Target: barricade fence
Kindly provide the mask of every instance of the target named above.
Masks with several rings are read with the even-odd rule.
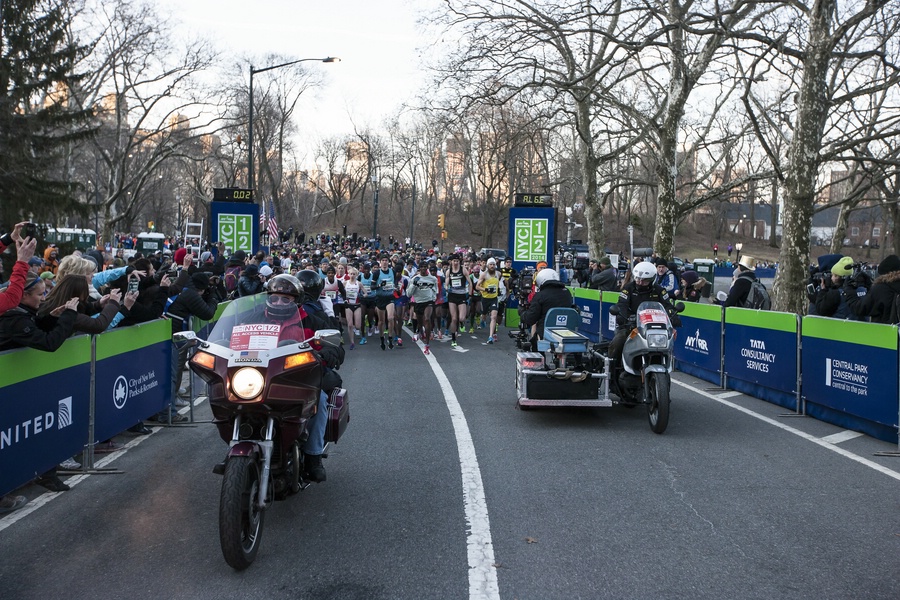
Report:
[[[678,370],[714,384],[723,390],[730,389],[789,408],[797,414],[806,415],[886,441],[898,444],[898,423],[900,419],[900,329],[896,326],[825,318],[772,311],[762,311],[733,307],[726,309],[718,305],[686,302],[676,337],[675,365]],[[594,341],[611,339],[615,331],[615,320],[608,310],[618,301],[619,293],[579,288],[570,288],[582,319],[581,333]]]

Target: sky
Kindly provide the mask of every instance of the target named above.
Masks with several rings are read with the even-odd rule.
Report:
[[[325,87],[304,100],[300,107],[310,113],[307,120],[301,114],[297,120],[301,134],[323,137],[353,132],[353,124],[376,126],[420,88],[425,79],[417,49],[428,44],[415,23],[420,11],[435,0],[339,0],[312,2],[305,0],[162,0],[160,9],[171,14],[174,22],[185,32],[213,39],[226,51],[253,59],[255,69],[267,66],[261,59],[272,52],[283,56],[285,60],[337,56],[342,62],[330,64],[309,62],[303,66],[321,71],[326,77]],[[253,76],[256,84],[257,77],[278,77],[279,70]]]

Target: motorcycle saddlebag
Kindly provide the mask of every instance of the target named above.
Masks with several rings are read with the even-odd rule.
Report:
[[[327,404],[328,415],[324,439],[327,442],[336,443],[346,428],[350,418],[349,411],[349,398],[346,390],[341,388],[337,388],[332,391],[329,397]]]

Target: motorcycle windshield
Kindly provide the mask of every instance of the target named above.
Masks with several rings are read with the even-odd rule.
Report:
[[[661,303],[653,301],[647,301],[640,304],[637,311],[637,326],[642,334],[648,329],[659,328],[661,326],[667,329],[670,327],[670,321],[664,306]]]
[[[268,349],[277,345],[279,325],[265,325],[265,311],[267,296],[266,292],[254,295],[241,297],[220,305],[221,313],[217,320],[213,325],[206,340],[210,343],[227,347],[236,350],[257,350]],[[270,340],[265,338],[275,338]]]

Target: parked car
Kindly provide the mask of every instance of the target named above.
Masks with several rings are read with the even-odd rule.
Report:
[[[502,261],[506,258],[507,254],[506,250],[498,248],[481,248],[479,252],[479,256],[482,256],[486,259],[490,257],[494,257],[498,261]]]

